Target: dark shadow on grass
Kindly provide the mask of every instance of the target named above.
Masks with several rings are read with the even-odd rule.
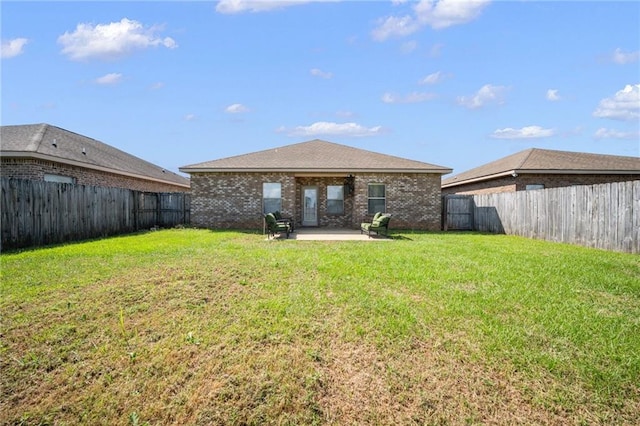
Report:
[[[73,240],[50,243],[39,245],[34,245],[22,247],[11,247],[7,248],[3,247],[0,254],[5,255],[15,254],[46,249],[89,243],[103,240],[125,238],[134,236],[147,234],[156,231],[154,230],[145,229],[137,231],[125,232],[116,234],[80,239],[73,239]],[[167,229],[174,229],[172,228],[164,228]]]
[[[405,235],[397,234],[390,234],[386,237],[393,240],[412,241],[413,241],[413,239]]]

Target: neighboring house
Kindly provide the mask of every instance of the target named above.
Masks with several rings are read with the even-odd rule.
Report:
[[[442,194],[474,194],[519,191],[537,189],[627,181],[640,179],[640,157],[631,157],[586,153],[549,150],[532,148],[514,154],[442,180]]]
[[[32,125],[18,125],[0,126],[0,157],[1,161],[0,176],[14,178],[39,180],[96,186],[125,188],[134,190],[152,192],[188,192],[191,186],[188,179],[96,140],[47,124],[34,124]]]
[[[449,168],[382,154],[320,140],[314,140],[281,147],[182,167],[180,171],[191,174],[191,223],[196,226],[211,228],[261,228],[264,213],[279,211],[285,216],[293,217],[297,226],[308,226],[358,228],[360,223],[378,211],[392,213],[391,228],[439,230],[441,222],[441,175],[452,172]]]

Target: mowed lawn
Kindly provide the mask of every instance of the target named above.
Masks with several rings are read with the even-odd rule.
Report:
[[[640,425],[640,256],[506,236],[457,233],[395,233],[393,241],[268,241],[257,233],[173,229],[1,255],[0,424],[180,425],[435,424],[469,424]]]

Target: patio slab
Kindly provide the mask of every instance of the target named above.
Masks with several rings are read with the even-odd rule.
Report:
[[[361,241],[393,241],[389,238],[384,236],[372,235],[370,238],[367,234],[363,234],[358,230],[339,228],[304,228],[296,228],[294,232],[289,235],[289,240],[314,240],[337,241],[344,241],[348,240]],[[286,239],[286,235],[278,237],[276,239]]]

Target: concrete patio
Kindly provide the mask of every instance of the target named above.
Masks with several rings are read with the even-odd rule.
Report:
[[[392,241],[392,239],[384,236],[374,235],[370,237],[366,234],[362,234],[359,230],[340,228],[296,228],[294,232],[289,234],[289,240],[314,240],[337,241],[345,241],[349,240],[358,241]],[[276,236],[276,239],[286,239],[286,235]]]

